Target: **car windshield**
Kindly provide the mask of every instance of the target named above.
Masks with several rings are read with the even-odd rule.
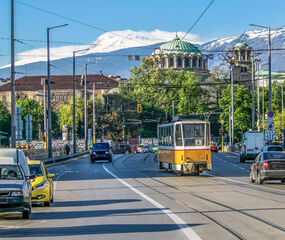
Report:
[[[109,148],[109,144],[107,143],[96,143],[93,145],[93,149],[108,149]]]
[[[42,168],[40,164],[32,164],[30,165],[29,166],[29,167],[31,175],[34,175],[38,177],[39,176],[43,176],[43,173]]]
[[[18,166],[12,165],[0,165],[0,180],[22,180],[23,178],[23,176]]]
[[[264,160],[268,160],[273,159],[284,160],[285,162],[285,153],[264,153]]]

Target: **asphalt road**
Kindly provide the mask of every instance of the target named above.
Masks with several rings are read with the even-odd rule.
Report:
[[[101,161],[95,164],[90,163],[89,157],[85,157],[60,165],[49,167],[49,173],[56,173],[55,184],[55,202],[52,207],[34,206],[30,220],[22,220],[20,214],[0,214],[0,239],[125,239],[210,239],[224,240],[239,239],[285,239],[285,186],[279,182],[268,182],[261,186],[250,184],[248,180],[250,163],[240,164],[238,155],[232,153],[212,154],[213,168],[212,172],[204,172],[202,176],[180,176],[158,169],[155,154],[115,155],[113,163]]]

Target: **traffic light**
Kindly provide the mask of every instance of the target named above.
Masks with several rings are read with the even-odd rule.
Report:
[[[219,133],[222,137],[224,134],[225,130],[221,128],[220,130],[219,128]]]
[[[137,112],[140,113],[142,112],[142,105],[141,104],[137,104]]]

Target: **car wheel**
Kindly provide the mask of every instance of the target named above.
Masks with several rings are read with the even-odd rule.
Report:
[[[22,214],[22,218],[25,219],[29,219],[30,217],[30,210],[25,210],[27,211],[23,211]]]
[[[51,200],[48,200],[50,201],[44,202],[44,206],[49,207],[51,206]]]
[[[250,170],[250,181],[249,179],[250,183],[255,183],[255,181],[252,176],[252,172]]]
[[[281,183],[284,184],[285,184],[285,179],[281,179]]]
[[[112,158],[111,158],[107,161],[112,162]]]
[[[257,176],[257,184],[263,184],[264,182],[265,181],[261,179],[260,173],[258,173]]]

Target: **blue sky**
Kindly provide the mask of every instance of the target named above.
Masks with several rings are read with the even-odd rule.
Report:
[[[20,2],[29,4],[76,20],[81,21],[106,30],[111,31],[124,30],[129,29],[135,31],[152,31],[156,29],[172,32],[177,31],[182,31],[186,32],[201,13],[210,2],[210,0],[179,0],[175,1],[171,0],[15,0],[15,38],[24,39],[46,40],[46,27],[68,23],[68,27],[52,31],[51,39],[54,41],[61,41],[81,43],[87,44],[96,40],[96,38],[105,32],[81,25],[59,17],[22,5]],[[204,40],[235,35],[239,35],[245,31],[253,28],[247,25],[252,23],[269,26],[276,28],[283,26],[284,20],[285,0],[215,0],[210,8],[191,32],[200,36],[200,39]],[[10,38],[10,0],[0,0],[0,7],[1,11],[0,20],[1,24],[0,31],[0,66],[10,63],[10,42],[2,38]],[[16,46],[16,53],[46,46],[45,42],[29,42],[30,47],[17,43]],[[61,46],[64,44],[54,44],[51,46]]]

